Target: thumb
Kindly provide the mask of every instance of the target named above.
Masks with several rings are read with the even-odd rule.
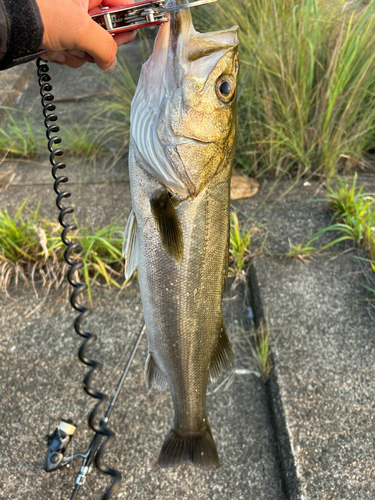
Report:
[[[86,14],[85,19],[74,44],[74,49],[82,50],[90,55],[98,66],[103,70],[109,71],[113,70],[116,64],[116,59],[117,45],[113,37],[87,15]],[[134,38],[130,37],[129,41]]]

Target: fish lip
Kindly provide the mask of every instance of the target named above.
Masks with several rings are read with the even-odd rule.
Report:
[[[198,139],[192,138],[181,138],[181,139],[176,141],[175,144],[176,145],[187,144],[191,144],[204,145],[217,144],[214,142],[210,142],[202,141]]]

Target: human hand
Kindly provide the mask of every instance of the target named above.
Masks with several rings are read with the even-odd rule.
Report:
[[[134,0],[85,0],[36,0],[38,5],[44,26],[43,44],[40,48],[49,50],[42,56],[47,60],[60,64],[64,64],[73,68],[78,68],[86,62],[96,63],[102,69],[106,71],[112,71],[116,64],[116,54],[118,46],[132,41],[136,37],[136,32],[124,32],[113,36],[108,33],[89,16],[88,12],[97,9],[100,4],[110,7],[134,3]]]

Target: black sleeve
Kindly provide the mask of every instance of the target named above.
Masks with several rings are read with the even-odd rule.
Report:
[[[31,55],[36,53],[42,44],[44,29],[38,6],[35,0],[0,0],[0,71],[18,64],[25,62],[34,58]]]

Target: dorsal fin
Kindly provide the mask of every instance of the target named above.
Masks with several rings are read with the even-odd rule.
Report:
[[[168,255],[177,262],[181,262],[183,255],[183,242],[181,226],[176,210],[167,191],[160,190],[153,195],[150,201],[152,213],[159,232],[160,238],[163,246]]]
[[[129,279],[137,267],[138,263],[138,235],[136,219],[132,210],[126,224],[124,232],[124,237],[122,251],[123,255],[125,258],[125,278]]]

